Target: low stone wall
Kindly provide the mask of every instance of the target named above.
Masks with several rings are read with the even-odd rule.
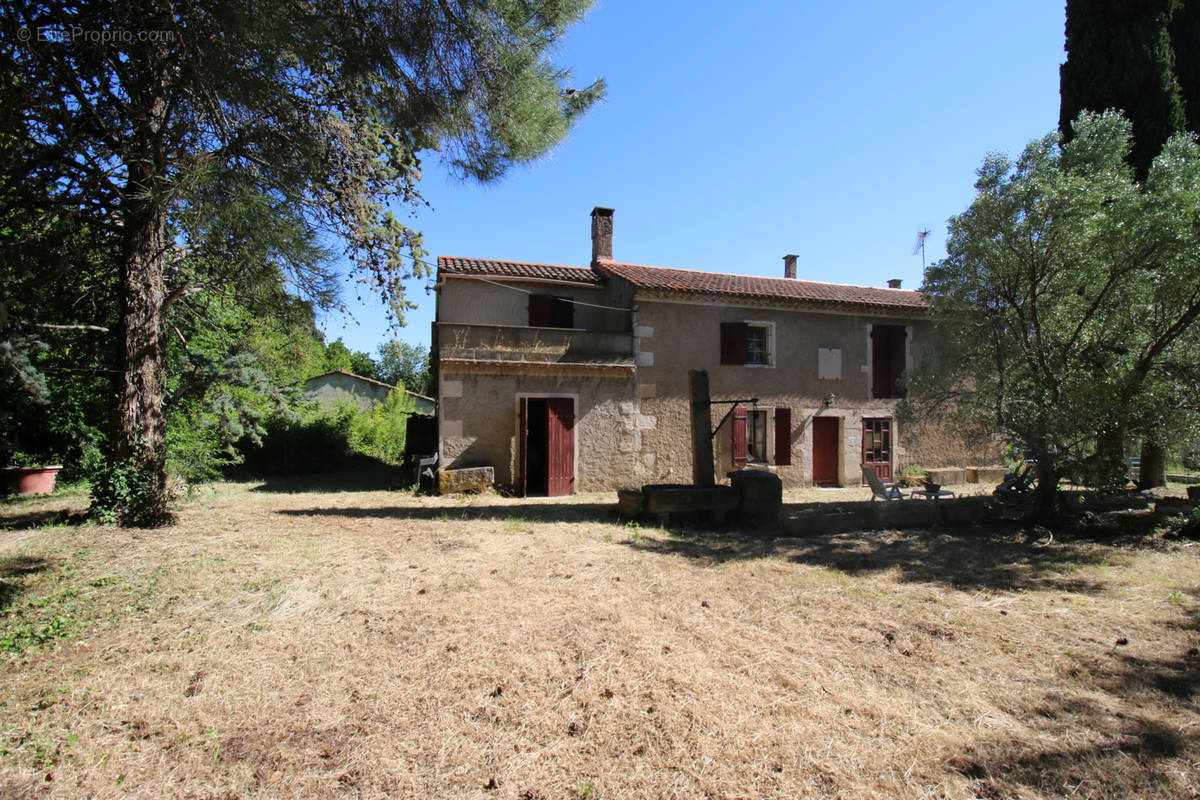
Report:
[[[823,535],[863,530],[921,528],[939,524],[971,524],[987,518],[993,502],[991,498],[979,496],[930,501],[911,500],[830,505],[819,503],[785,509],[779,516],[779,523],[784,535],[796,537]]]
[[[966,475],[967,483],[988,484],[997,484],[1001,483],[1008,472],[1007,468],[1003,467],[966,467]]]

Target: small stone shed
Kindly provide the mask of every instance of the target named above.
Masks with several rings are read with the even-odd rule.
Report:
[[[305,400],[315,400],[329,406],[341,401],[352,401],[366,410],[385,400],[394,391],[402,391],[414,401],[414,410],[418,415],[433,416],[436,412],[436,403],[434,399],[384,382],[358,375],[342,369],[338,369],[308,378],[304,384]]]

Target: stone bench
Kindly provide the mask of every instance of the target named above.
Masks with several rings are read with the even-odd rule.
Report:
[[[438,494],[442,495],[470,491],[484,491],[494,486],[494,468],[490,466],[469,468],[440,470],[437,474],[437,480]]]

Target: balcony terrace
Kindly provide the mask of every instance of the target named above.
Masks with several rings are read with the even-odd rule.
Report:
[[[631,372],[634,364],[632,333],[536,327],[447,323],[437,323],[439,357],[441,361],[466,364],[517,365],[571,365],[601,368],[609,367]]]

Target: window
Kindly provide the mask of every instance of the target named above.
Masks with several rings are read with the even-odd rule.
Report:
[[[720,327],[720,363],[724,365],[751,365],[768,366],[772,365],[772,334],[774,325],[771,323],[739,322],[723,322]]]
[[[768,328],[761,326],[749,326],[747,332],[747,359],[746,363],[751,364],[764,365],[769,364],[769,348]]]
[[[904,398],[906,394],[898,382],[906,366],[905,350],[906,332],[904,325],[882,325],[876,324],[871,326],[872,382],[872,397],[877,399]]]
[[[530,296],[529,309],[529,327],[574,328],[574,304],[571,298],[535,294]]]
[[[767,418],[768,412],[764,410],[749,410],[747,417],[747,455],[749,463],[763,464],[767,463]]]
[[[732,463],[735,468],[743,467],[750,463],[764,465],[769,463],[773,455],[775,465],[791,465],[791,416],[789,408],[779,407],[772,409],[748,409],[737,405],[733,410],[731,427]],[[769,439],[773,434],[774,440]]]

